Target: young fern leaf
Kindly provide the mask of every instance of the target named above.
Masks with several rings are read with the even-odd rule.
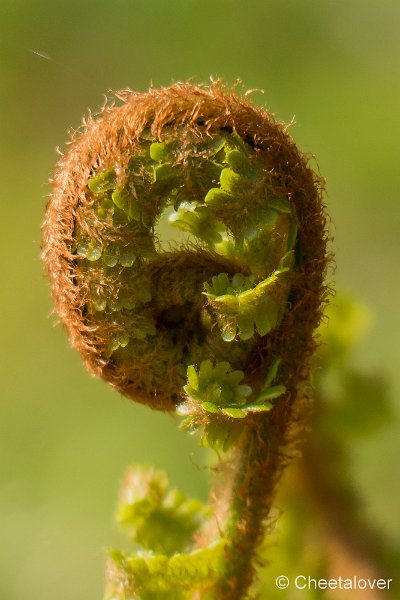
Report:
[[[193,539],[193,535],[207,515],[208,511],[198,500],[188,499],[180,491],[168,489],[168,479],[166,474],[151,467],[147,468],[132,466],[127,471],[120,494],[117,516],[120,525],[128,534],[132,542],[138,549],[135,554],[119,552],[111,549],[108,554],[107,582],[106,599],[124,600],[128,598],[144,600],[190,600],[194,591],[201,592],[203,598],[211,597],[212,586],[223,572],[225,540],[221,539],[202,549],[193,550],[189,547]]]
[[[195,574],[198,556],[210,556],[223,545],[222,568],[207,570],[206,582],[196,597],[224,600],[243,598],[253,578],[253,562],[280,476],[299,438],[310,406],[309,366],[316,344],[312,334],[320,319],[326,291],[323,281],[327,262],[325,222],[322,201],[322,184],[287,133],[287,127],[216,81],[210,87],[181,83],[143,93],[124,92],[117,95],[122,104],[108,106],[95,119],[88,119],[73,137],[70,147],[57,166],[45,222],[43,255],[49,274],[56,308],[73,344],[82,355],[88,369],[129,398],[160,410],[185,414],[184,429],[202,429],[202,443],[221,450],[231,449],[232,475],[225,486],[231,499],[212,508],[220,528],[216,533],[213,520],[201,527],[187,563]],[[167,597],[179,597],[170,545],[159,542],[164,560],[141,556],[136,559],[118,559],[119,586],[127,585],[126,597],[164,597],[154,592],[130,592],[131,578],[144,590],[138,571],[157,573]],[[163,214],[170,214],[170,224],[188,235],[187,243],[166,249],[158,240],[157,226]]]

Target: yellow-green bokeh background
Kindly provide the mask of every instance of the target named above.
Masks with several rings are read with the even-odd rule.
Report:
[[[178,431],[172,419],[131,404],[85,373],[77,354],[69,349],[63,329],[51,327],[49,291],[40,260],[40,228],[49,187],[46,183],[56,160],[56,147],[64,144],[67,129],[78,126],[87,108],[100,106],[105,92],[127,87],[138,90],[191,78],[197,83],[219,75],[231,84],[239,76],[246,88],[263,88],[266,94],[255,93],[253,100],[272,109],[281,120],[297,119],[291,131],[302,149],[316,154],[321,172],[327,179],[328,199],[337,256],[336,285],[366,303],[374,316],[370,331],[354,357],[361,368],[384,371],[390,376],[394,419],[389,427],[354,448],[354,477],[365,498],[365,510],[384,532],[398,541],[400,534],[399,420],[399,313],[400,211],[399,207],[400,3],[396,0],[148,0],[54,0],[0,0],[1,237],[0,456],[0,599],[36,598],[40,600],[93,600],[101,597],[103,586],[103,549],[106,545],[121,544],[112,521],[117,485],[128,461],[152,462],[168,471],[173,484],[192,494],[206,497],[206,476],[199,466],[202,459],[194,441]]]

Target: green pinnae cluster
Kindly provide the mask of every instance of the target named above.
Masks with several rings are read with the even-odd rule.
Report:
[[[244,418],[248,412],[261,412],[270,410],[271,406],[270,401],[282,395],[287,389],[282,385],[271,386],[278,373],[280,359],[276,359],[269,370],[260,392],[249,402],[247,398],[254,392],[251,387],[240,383],[244,377],[243,371],[237,370],[233,371],[227,361],[217,363],[214,368],[210,360],[203,361],[198,372],[193,365],[189,366],[187,372],[188,384],[184,388],[188,397],[201,405],[204,410],[211,413],[219,412],[229,417],[236,418]]]
[[[120,267],[116,269],[119,279],[119,285],[117,289],[108,285],[100,279],[88,275],[90,282],[89,290],[90,294],[90,311],[117,313],[123,309],[132,310],[149,303],[152,299],[152,293],[149,278],[142,273],[137,274],[128,269],[124,269]]]
[[[110,357],[114,352],[120,348],[126,348],[130,341],[134,341],[138,347],[136,352],[140,352],[139,342],[155,336],[157,332],[154,320],[150,316],[140,315],[137,317],[120,313],[119,315],[117,314],[113,322],[113,330],[110,336],[110,340],[107,347],[107,356]]]
[[[239,370],[232,370],[230,364],[226,361],[220,362],[213,365],[209,359],[202,362],[198,371],[192,364],[187,369],[187,384],[184,389],[188,399],[178,407],[178,414],[186,417],[182,424],[183,429],[193,431],[203,428],[202,444],[216,449],[225,451],[229,449],[241,430],[235,422],[244,418],[251,413],[268,412],[272,407],[272,401],[285,393],[286,389],[284,385],[271,385],[277,376],[280,360],[276,359],[271,365],[263,385],[258,393],[254,394],[250,386],[242,383],[245,374]]]
[[[219,254],[242,260],[254,274],[264,276],[271,271],[284,253],[293,249],[296,237],[296,227],[291,215],[291,207],[287,198],[279,198],[272,191],[268,175],[260,158],[234,133],[217,141],[212,154],[199,153],[188,169],[190,178],[196,183],[203,174],[202,193],[193,194],[193,186],[189,194],[183,190],[174,203],[175,212],[170,216],[170,224],[192,234],[207,243],[210,248]],[[205,185],[204,174],[208,175],[208,185]]]
[[[287,292],[285,278],[285,274],[289,271],[294,261],[294,256],[292,250],[282,258],[278,268],[267,278],[256,284],[254,275],[246,276],[240,273],[230,279],[226,273],[222,273],[212,278],[211,284],[205,283],[205,294],[209,300],[210,305],[215,312],[221,331],[223,341],[230,342],[236,338],[237,332],[241,340],[248,340],[254,336],[254,329],[261,336],[265,335],[280,323],[285,309],[285,297]]]
[[[120,495],[117,517],[119,525],[125,529],[134,543],[139,544],[143,549],[170,555],[183,550],[191,541],[194,533],[202,523],[207,515],[207,511],[205,507],[199,500],[187,498],[181,491],[170,489],[167,474],[152,467],[135,466],[128,469]]]
[[[94,263],[103,257],[103,262],[110,267],[120,264],[129,268],[139,258],[150,259],[156,256],[154,241],[154,227],[163,210],[170,206],[174,208],[170,221],[171,225],[191,234],[218,253],[243,259],[256,275],[267,274],[272,270],[277,252],[281,252],[282,238],[286,240],[285,252],[293,249],[296,233],[289,200],[273,195],[262,161],[236,134],[225,134],[205,139],[179,142],[175,139],[159,142],[149,140],[145,133],[137,152],[129,161],[128,173],[123,183],[119,183],[114,169],[104,170],[88,181],[88,197],[93,200],[96,214],[100,220],[129,234],[129,240],[102,244],[84,236],[76,241],[76,254]]]
[[[211,413],[221,412],[225,415],[235,418],[243,418],[247,409],[246,404],[246,398],[252,393],[251,386],[240,384],[244,377],[244,373],[239,370],[232,371],[229,363],[225,361],[217,363],[214,368],[210,360],[206,360],[201,363],[198,373],[192,364],[187,370],[188,384],[184,388],[187,395],[194,400],[200,402],[204,410]]]

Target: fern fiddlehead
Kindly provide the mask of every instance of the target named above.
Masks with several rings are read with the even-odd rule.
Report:
[[[215,598],[241,598],[252,581],[252,560],[280,477],[309,406],[309,362],[314,349],[313,331],[319,321],[325,290],[322,280],[326,266],[325,223],[321,198],[321,184],[283,127],[271,115],[214,82],[209,88],[184,83],[142,94],[126,92],[117,95],[123,105],[107,107],[98,118],[86,121],[57,167],[46,218],[43,255],[49,272],[56,308],[74,346],[80,351],[89,369],[128,397],[163,411],[177,410],[185,416],[183,427],[190,430],[202,429],[203,443],[225,451],[234,445],[235,465],[230,483],[231,500],[228,506],[217,508],[223,520],[223,535],[226,539],[223,574],[215,582]],[[170,225],[186,233],[185,244],[165,246],[158,235],[158,223],[168,215]],[[202,531],[203,544],[211,541],[212,532]]]

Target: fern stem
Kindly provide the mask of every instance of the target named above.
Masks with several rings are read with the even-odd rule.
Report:
[[[271,525],[271,511],[283,471],[297,453],[297,446],[301,438],[301,426],[296,414],[301,404],[302,422],[306,424],[311,400],[305,393],[296,408],[281,410],[282,406],[271,415],[265,416],[248,425],[241,444],[237,451],[237,466],[232,484],[230,505],[228,511],[229,517],[223,529],[224,535],[227,539],[225,570],[216,587],[215,598],[223,600],[239,600],[246,597],[254,578],[257,559],[257,551],[266,531]]]
[[[239,449],[240,459],[232,490],[232,500],[230,508],[230,518],[224,530],[225,535],[229,540],[226,549],[226,570],[223,577],[218,582],[216,588],[216,598],[223,600],[236,600],[244,597],[252,581],[254,572],[253,562],[256,551],[263,534],[263,523],[270,510],[274,496],[276,482],[279,478],[282,467],[277,441],[272,440],[263,434],[262,428],[253,428],[249,427],[245,434],[242,447]]]

